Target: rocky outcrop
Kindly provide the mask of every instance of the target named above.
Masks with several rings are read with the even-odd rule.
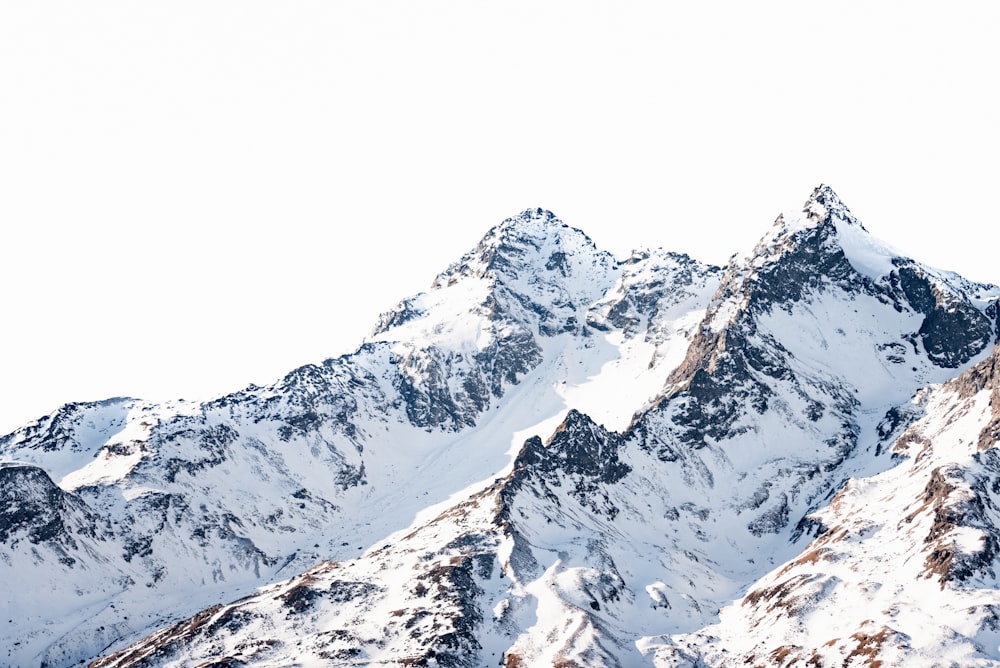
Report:
[[[110,527],[80,499],[58,487],[42,469],[33,466],[4,463],[0,465],[0,543],[8,549],[16,549],[21,542],[45,546],[57,554],[60,562],[71,567],[77,560],[70,554],[79,548],[78,540],[82,538],[100,541],[106,540]]]

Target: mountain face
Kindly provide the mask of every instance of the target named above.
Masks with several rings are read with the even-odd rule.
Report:
[[[0,439],[0,557],[8,619],[0,646],[0,665],[184,666],[389,665],[486,666],[1000,665],[1000,461],[994,453],[1000,430],[1000,291],[900,256],[872,236],[828,187],[820,186],[799,212],[781,215],[756,246],[721,269],[663,250],[638,251],[619,261],[545,210],[529,210],[500,224],[421,293],[386,313],[358,351],[209,402],[156,404],[125,398],[68,406]]]

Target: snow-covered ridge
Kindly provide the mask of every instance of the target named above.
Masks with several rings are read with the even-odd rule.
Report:
[[[0,567],[7,583],[46,581],[46,588],[10,587],[11,615],[0,663],[66,665],[102,657],[93,665],[737,665],[732,657],[765,665],[870,658],[886,665],[1000,662],[993,626],[994,469],[1000,409],[995,370],[999,289],[926,267],[872,238],[830,188],[821,185],[797,214],[783,216],[752,251],[720,269],[662,250],[639,251],[619,262],[549,212],[532,208],[501,223],[422,292],[386,314],[356,353],[291,371],[284,379],[206,402],[158,405],[127,399],[72,406],[0,440],[0,474],[12,480],[0,514]],[[916,601],[948,611],[949,634],[920,615]],[[864,621],[848,611],[861,599],[888,611]],[[927,622],[932,633],[918,643],[911,638]]]

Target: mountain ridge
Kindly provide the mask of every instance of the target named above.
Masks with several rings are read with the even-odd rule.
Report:
[[[738,639],[779,601],[797,597],[834,612],[839,579],[817,571],[838,527],[861,511],[848,508],[849,491],[877,479],[900,488],[899,498],[931,498],[898,510],[916,526],[931,523],[903,559],[926,544],[943,603],[962,611],[959,584],[979,578],[978,601],[995,599],[988,573],[997,551],[947,543],[948,536],[993,532],[992,460],[998,421],[995,367],[1000,290],[926,267],[876,241],[829,187],[819,186],[799,213],[780,217],[752,252],[719,269],[667,251],[640,251],[619,262],[544,209],[529,209],[491,229],[477,246],[435,278],[429,289],[384,314],[357,352],[295,370],[269,387],[253,387],[201,404],[154,405],[127,399],[75,406],[0,439],[0,457],[61,471],[44,489],[82,503],[39,527],[109,522],[105,540],[68,552],[68,531],[26,542],[25,508],[10,498],[0,524],[8,527],[0,564],[12,573],[46,573],[53,595],[15,589],[8,604],[40,613],[14,625],[6,661],[67,665],[94,658],[94,665],[273,665],[317,661],[349,665],[737,665],[736,661],[848,661],[863,654],[892,665],[929,665],[951,654],[1000,663],[1000,647],[986,648],[982,629],[950,636],[927,620],[940,651],[913,645],[910,618],[886,614],[876,626],[844,624],[840,642],[807,642],[792,611],[753,647]],[[959,422],[977,444],[963,477],[923,462],[924,440],[952,439]],[[961,496],[980,500],[969,527],[951,509]],[[80,592],[89,619],[57,596],[59,590]],[[860,574],[874,572],[862,551],[843,555]],[[164,595],[170,590],[195,595],[184,602]]]

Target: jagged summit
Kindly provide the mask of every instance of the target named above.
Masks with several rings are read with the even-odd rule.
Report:
[[[501,222],[497,227],[506,228],[512,228],[527,224],[533,221],[539,221],[543,223],[549,223],[563,227],[568,227],[556,214],[549,210],[538,207],[526,209],[518,214],[510,217]]]
[[[811,219],[821,223],[835,219],[865,229],[863,225],[850,211],[833,189],[824,183],[816,187],[803,207],[803,212]]]
[[[372,334],[375,338],[387,335],[390,329],[415,320],[427,311],[427,304],[444,298],[444,291],[455,294],[464,293],[467,309],[491,320],[513,314],[520,314],[518,320],[540,318],[540,331],[544,335],[574,327],[583,322],[586,307],[598,299],[613,283],[617,275],[617,262],[609,253],[599,250],[585,233],[562,222],[550,211],[537,208],[526,210],[490,229],[478,244],[434,279],[430,292],[405,300],[394,310],[383,315]]]
[[[792,383],[800,397],[818,406],[824,402],[818,395],[835,396],[844,415],[851,412],[852,397],[843,388],[880,386],[872,395],[899,397],[888,388],[915,387],[932,379],[943,381],[954,370],[975,361],[991,344],[997,287],[974,286],[957,276],[944,274],[901,256],[871,236],[828,186],[819,186],[805,204],[801,217],[780,219],[747,256],[732,259],[683,361],[667,377],[662,398],[653,406],[662,406],[667,398],[684,397],[687,401],[673,421],[682,427],[680,439],[699,445],[766,410],[771,392],[768,377]],[[790,372],[802,359],[823,370],[824,379],[810,377],[804,382]]]
[[[763,237],[761,243],[783,236],[796,233],[809,228],[826,226],[832,228],[842,225],[857,227],[867,232],[866,228],[854,215],[833,189],[825,184],[819,184],[799,209],[784,211],[776,218],[772,227]]]
[[[895,252],[873,238],[828,185],[817,186],[799,212],[782,213],[750,251],[732,256],[726,268],[718,291],[714,296],[706,317],[704,331],[719,332],[726,329],[745,312],[763,312],[796,302],[815,289],[826,289],[834,286],[869,291],[872,280],[890,272],[897,257]]]
[[[571,227],[560,219],[556,214],[549,210],[539,207],[526,209],[516,215],[507,218],[487,232],[484,236],[484,241],[493,237],[504,239],[535,233],[540,229],[551,228],[564,231],[569,230],[582,234],[580,230]]]
[[[874,238],[829,186],[822,184],[817,186],[799,211],[786,212],[779,215],[773,225],[747,255],[734,257],[735,263],[757,268],[774,263],[783,258],[796,257],[798,262],[811,259],[801,256],[803,252],[812,257],[811,261],[817,265],[817,273],[831,267],[821,266],[834,255],[846,258],[861,273],[876,275],[887,273],[891,266],[891,260],[899,254],[882,242]]]
[[[583,232],[564,223],[552,211],[536,208],[526,210],[516,216],[511,217],[489,230],[477,246],[437,277],[431,288],[439,288],[467,275],[504,280],[527,278],[523,273],[540,270],[539,261],[545,270],[561,272],[565,277],[572,268],[574,258],[585,262],[614,264],[611,256],[598,250],[591,239]]]

